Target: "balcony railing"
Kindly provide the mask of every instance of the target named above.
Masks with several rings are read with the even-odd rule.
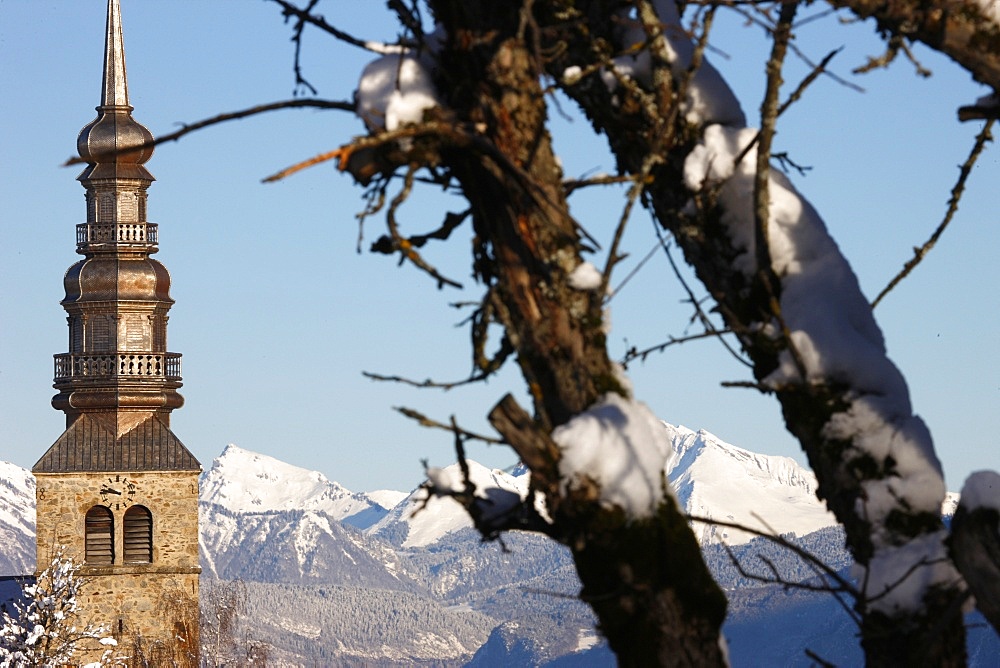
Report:
[[[76,354],[68,353],[54,355],[54,375],[56,380],[89,377],[143,377],[167,379],[180,379],[181,370],[180,353],[154,353],[120,352],[105,354]]]
[[[83,223],[76,226],[77,246],[92,244],[157,245],[157,224],[145,222],[135,223]]]

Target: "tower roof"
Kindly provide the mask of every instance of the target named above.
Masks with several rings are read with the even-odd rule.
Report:
[[[85,414],[68,428],[39,460],[31,470],[35,473],[50,473],[116,471],[200,471],[200,463],[160,419],[154,416],[146,419],[119,437],[101,420]]]
[[[121,178],[153,181],[153,177],[143,165],[152,156],[153,150],[149,144],[154,140],[150,131],[134,119],[131,114],[133,108],[129,102],[120,6],[119,0],[108,0],[104,63],[102,81],[101,104],[96,108],[98,117],[82,129],[77,142],[78,152],[88,165],[78,178],[85,184],[92,180]]]
[[[104,65],[102,85],[101,107],[127,107],[130,112],[132,108],[129,103],[127,80],[125,68],[124,44],[119,0],[109,0],[106,28]]]

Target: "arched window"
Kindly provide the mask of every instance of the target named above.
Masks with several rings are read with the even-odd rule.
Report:
[[[123,523],[124,542],[123,540],[124,562],[129,563],[150,563],[152,559],[152,519],[150,511],[143,506],[134,506],[125,511]]]
[[[111,510],[104,506],[93,506],[85,515],[85,563],[95,565],[113,564],[114,560],[114,520]]]

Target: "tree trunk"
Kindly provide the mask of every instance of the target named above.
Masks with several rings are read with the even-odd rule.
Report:
[[[680,99],[667,63],[662,63],[667,90],[618,87],[612,94],[599,76],[585,77],[562,88],[579,104],[599,132],[605,133],[622,174],[645,175],[645,195],[659,222],[670,231],[692,267],[717,304],[719,313],[738,337],[753,366],[754,377],[760,382],[775,370],[783,346],[759,327],[775,320],[774,304],[780,301],[780,284],[766,284],[758,277],[748,278],[733,262],[744,251],[735,248],[722,221],[723,209],[709,198],[696,218],[686,213],[695,195],[685,185],[684,164],[703,128],[690,126],[678,111]],[[853,443],[830,438],[824,429],[835,415],[844,411],[855,389],[826,381],[786,387],[776,392],[789,431],[798,438],[819,480],[818,493],[845,527],[848,546],[858,564],[867,568],[873,557],[873,527],[864,513],[865,481],[881,481],[895,473],[881,465],[862,466],[854,456]],[[902,610],[890,616],[877,612],[863,600],[858,607],[862,617],[862,642],[870,665],[963,665],[965,659],[964,630],[956,599],[961,596],[960,583],[954,582],[939,592],[931,590],[919,610]],[[608,66],[616,42],[612,23],[606,20],[617,5],[607,0],[574,2],[580,22],[564,21],[559,37],[561,48],[550,49],[559,55],[548,63],[548,74],[560,81],[570,65],[592,73]],[[938,513],[899,513],[892,528],[894,544],[900,545],[941,534],[943,527]],[[656,43],[651,35],[649,50],[655,55]],[[603,54],[594,45],[605,45]]]
[[[516,449],[526,447],[515,429],[502,426],[516,422],[542,438],[609,392],[628,394],[617,379],[606,350],[601,311],[603,294],[570,288],[567,275],[581,263],[579,234],[563,194],[562,177],[546,127],[546,104],[539,80],[542,65],[529,45],[535,30],[522,23],[521,7],[515,3],[457,0],[431,3],[437,20],[444,25],[450,40],[440,56],[438,89],[447,93],[446,105],[461,125],[474,129],[486,147],[476,151],[442,149],[442,158],[470,201],[477,240],[476,276],[491,290],[500,323],[504,326],[535,401],[535,420],[526,420],[507,402],[511,420],[493,420]],[[725,615],[725,599],[704,565],[697,541],[674,502],[667,500],[652,519],[628,520],[621,509],[601,505],[593,494],[567,491],[559,485],[558,451],[550,447],[552,456],[533,458],[533,484],[542,485],[554,523],[553,532],[572,549],[583,586],[582,598],[593,606],[603,631],[622,665],[721,665],[720,628]]]

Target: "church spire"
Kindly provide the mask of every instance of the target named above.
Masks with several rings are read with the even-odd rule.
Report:
[[[151,182],[154,178],[143,165],[152,155],[152,133],[130,115],[133,109],[129,102],[120,6],[119,0],[109,0],[105,39],[105,50],[101,97],[101,104],[96,108],[98,117],[82,129],[78,138],[77,145],[80,155],[88,164],[78,178],[86,187],[93,180],[114,178],[135,179]]]
[[[105,44],[104,69],[102,84],[101,107],[128,107],[130,112],[132,108],[129,104],[127,81],[125,70],[125,59],[120,7],[119,0],[109,0],[108,5]]]
[[[92,584],[77,597],[79,624],[112,629],[119,643],[147,648],[154,664],[199,666],[199,462],[169,428],[171,411],[182,406],[179,353],[167,352],[167,318],[172,304],[169,272],[152,255],[157,252],[157,225],[147,221],[147,190],[154,179],[143,165],[152,155],[150,132],[132,118],[127,89],[119,0],[108,0],[104,67],[98,116],[78,135],[79,153],[87,165],[78,178],[86,193],[86,221],[76,225],[76,252],[83,257],[65,272],[63,306],[68,317],[68,351],[54,355],[53,407],[65,413],[67,427],[31,469],[36,481],[36,549],[39,565],[68,556]],[[97,665],[108,651],[101,641],[84,639],[76,646],[80,664]]]
[[[167,351],[167,319],[173,300],[169,295],[170,275],[164,266],[150,256],[158,251],[158,225],[147,221],[147,190],[154,179],[143,165],[152,156],[152,134],[133,118],[128,96],[119,0],[108,0],[101,99],[96,118],[81,130],[77,147],[87,165],[78,178],[86,191],[87,221],[76,226],[77,252],[85,257],[68,269],[64,278],[65,296],[61,303],[69,317],[69,352],[55,355],[54,407],[67,413],[67,430],[36,466],[39,471],[68,467],[75,470],[198,468],[198,463],[169,430],[170,411],[181,406],[180,354]]]

